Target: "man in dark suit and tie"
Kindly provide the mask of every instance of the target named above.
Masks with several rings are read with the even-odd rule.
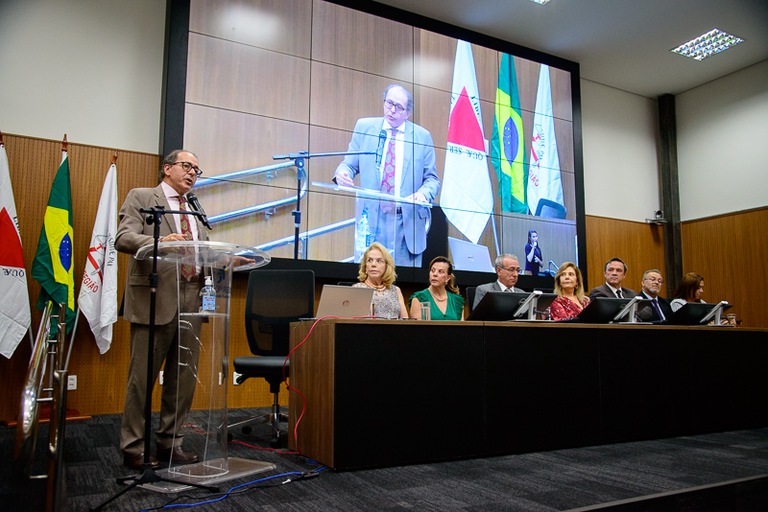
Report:
[[[478,305],[487,292],[503,292],[507,291],[524,293],[524,290],[514,287],[522,270],[520,267],[518,258],[514,255],[510,254],[501,254],[494,260],[495,268],[498,278],[496,282],[481,285],[476,288],[474,302],[471,309],[473,309]]]
[[[431,218],[430,208],[422,204],[432,202],[437,195],[440,185],[435,165],[435,155],[432,137],[428,130],[408,120],[413,110],[412,94],[402,86],[393,84],[385,90],[383,101],[383,117],[362,118],[357,121],[348,148],[349,152],[367,151],[372,154],[353,154],[346,156],[335,172],[333,181],[340,185],[352,187],[356,176],[360,175],[360,188],[403,198],[402,203],[361,197],[356,203],[356,218],[359,222],[365,211],[371,231],[371,241],[381,242],[392,254],[397,266],[421,266],[422,254],[426,248],[427,225]],[[355,248],[355,262],[359,260],[366,248]]]
[[[651,305],[643,308],[637,314],[638,319],[644,322],[648,322],[659,323],[664,321],[672,315],[672,310],[667,300],[658,296],[663,286],[663,278],[660,271],[656,269],[650,269],[644,272],[642,280],[642,292],[638,295],[645,299],[651,300]]]
[[[195,265],[182,265],[177,274],[177,264],[158,261],[157,270],[158,276],[156,297],[153,375],[155,379],[165,361],[159,427],[155,432],[157,457],[150,456],[150,465],[156,469],[162,463],[185,464],[198,462],[198,455],[182,448],[181,428],[192,404],[197,375],[197,365],[200,347],[195,335],[200,329],[200,321],[190,320],[191,329],[179,329],[179,311],[197,311],[202,283],[201,268]],[[142,469],[144,456],[145,406],[148,363],[147,356],[149,339],[151,258],[140,260],[130,258],[124,301],[124,318],[131,322],[131,345],[127,387],[120,443],[125,465],[133,469]],[[154,225],[147,224],[145,215],[139,209],[157,206],[176,211],[188,209],[186,196],[201,173],[197,157],[187,150],[175,150],[165,157],[159,175],[160,184],[153,188],[139,188],[130,190],[119,212],[120,221],[114,246],[123,253],[134,254],[142,247],[153,243]],[[161,242],[189,240],[207,240],[207,234],[201,221],[193,215],[166,214],[162,218],[159,233]]]
[[[592,289],[589,293],[589,297],[592,301],[597,297],[624,298],[632,298],[638,294],[630,289],[622,287],[622,283],[626,276],[628,269],[625,263],[619,257],[614,257],[605,264],[604,273],[606,283]]]

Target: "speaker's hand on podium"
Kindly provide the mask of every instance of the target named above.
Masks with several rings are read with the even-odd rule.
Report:
[[[161,237],[159,241],[162,242],[185,241],[190,239],[185,234],[179,233],[172,233],[172,234]]]
[[[418,202],[427,203],[429,202],[424,195],[424,194],[419,191],[416,192],[404,198],[405,200],[413,202]]]
[[[337,185],[346,186],[350,187],[355,185],[347,170],[340,169],[335,172],[333,180]]]

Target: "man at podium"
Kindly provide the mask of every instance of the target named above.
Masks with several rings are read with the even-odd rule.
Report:
[[[193,329],[199,332],[199,324],[190,329],[179,329],[177,304],[185,311],[197,310],[202,282],[201,269],[191,264],[181,264],[178,279],[176,263],[157,261],[158,276],[156,298],[154,359],[152,363],[154,381],[164,361],[162,396],[159,427],[156,432],[157,457],[149,456],[152,468],[160,467],[160,463],[185,464],[197,462],[200,458],[193,452],[184,450],[179,432],[190,409],[195,389],[199,345]],[[131,257],[126,282],[123,317],[131,323],[131,351],[120,443],[125,465],[132,469],[142,469],[144,460],[145,409],[148,363],[147,359],[150,328],[150,275],[152,271],[152,258],[140,260]],[[115,241],[117,250],[133,255],[142,247],[153,243],[154,226],[146,223],[146,215],[139,209],[159,206],[166,210],[190,210],[186,197],[201,173],[196,155],[186,150],[176,150],[164,157],[159,174],[159,185],[153,188],[136,188],[129,192],[119,212],[119,225]],[[168,214],[161,217],[159,233],[161,242],[192,240],[207,240],[207,234],[198,217],[191,215]]]
[[[430,208],[412,202],[431,203],[437,195],[440,185],[435,165],[435,155],[432,137],[428,130],[408,120],[413,110],[413,101],[411,93],[401,85],[392,84],[385,90],[383,100],[383,117],[362,118],[357,121],[348,149],[350,153],[363,151],[371,154],[351,154],[346,156],[335,172],[333,181],[342,186],[354,186],[354,178],[359,174],[361,187],[388,195],[404,198],[403,203],[376,199],[357,200],[356,210],[356,231],[360,230],[360,220],[365,216],[370,230],[370,239],[361,244],[355,252],[355,261],[359,261],[364,250],[374,241],[379,242],[392,253],[397,266],[421,266],[422,254],[426,248],[427,224],[431,217]],[[357,231],[356,236],[363,235]]]

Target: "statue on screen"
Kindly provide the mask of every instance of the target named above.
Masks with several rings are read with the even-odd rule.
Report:
[[[360,238],[360,243],[355,243],[355,261],[359,261],[362,254],[371,242],[379,242],[391,252],[398,266],[421,266],[422,254],[426,248],[427,226],[431,218],[429,205],[437,195],[440,185],[435,165],[435,154],[432,137],[428,130],[408,120],[413,110],[412,94],[402,86],[392,84],[384,91],[383,117],[363,118],[357,121],[349,146],[349,152],[371,151],[369,155],[348,155],[336,169],[333,180],[339,185],[354,186],[355,176],[360,175],[360,187],[381,192],[385,196],[392,196],[403,200],[378,199],[359,197],[356,206],[356,241]]]

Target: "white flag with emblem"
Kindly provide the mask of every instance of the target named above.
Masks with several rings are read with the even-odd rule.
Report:
[[[117,300],[117,252],[114,246],[117,227],[117,185],[116,166],[113,162],[107,173],[99,204],[85,266],[78,302],[81,311],[88,321],[101,354],[105,353],[111,346],[113,325],[117,320],[118,309]]]
[[[533,124],[528,180],[527,197],[528,207],[532,215],[537,215],[565,218],[565,211],[560,167],[555,132],[550,80],[549,66],[541,64]]]

